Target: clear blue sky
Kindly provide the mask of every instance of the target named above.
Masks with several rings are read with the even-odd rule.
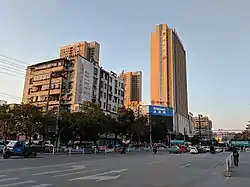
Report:
[[[250,88],[249,84],[250,56],[250,24],[249,20],[250,14],[250,0],[237,0],[158,0],[151,1],[139,0],[73,0],[69,1],[59,0],[0,0],[0,53],[23,61],[28,64],[59,57],[59,46],[84,40],[89,41],[98,41],[101,45],[101,54],[100,63],[104,68],[118,72],[125,70],[132,71],[143,70],[143,99],[149,102],[150,74],[150,33],[154,31],[156,24],[166,23],[171,27],[176,28],[187,52],[188,82],[189,110],[194,113],[203,113],[212,118],[215,128],[244,128],[250,118]],[[23,88],[23,79],[8,75],[0,74],[0,92],[21,97]],[[20,99],[0,94],[0,99],[5,99],[11,102],[19,102]],[[16,73],[8,69],[9,73],[21,76],[20,71],[24,71],[23,67]],[[0,55],[0,67],[7,67],[8,63],[2,64]],[[8,71],[1,68],[0,71]]]

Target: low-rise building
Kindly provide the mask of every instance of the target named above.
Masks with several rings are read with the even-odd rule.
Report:
[[[27,67],[22,101],[25,103],[30,103],[35,105],[44,111],[52,109],[55,110],[68,109],[72,111],[80,111],[80,105],[85,101],[95,102],[100,104],[102,110],[106,113],[116,114],[118,107],[123,104],[124,92],[124,84],[122,79],[117,76],[114,72],[109,72],[100,67],[97,63],[91,62],[85,58],[79,55],[68,58],[60,58],[40,63]]]
[[[194,117],[193,120],[194,118],[194,127],[195,135],[198,135],[201,139],[205,139],[210,140],[212,139],[213,132],[212,134],[212,122],[209,118],[208,116],[198,115],[198,117]]]

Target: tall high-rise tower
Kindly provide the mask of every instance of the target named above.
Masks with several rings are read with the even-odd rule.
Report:
[[[138,72],[122,72],[120,75],[120,77],[124,80],[125,88],[124,99],[124,103],[125,107],[129,107],[130,104],[135,103],[140,103],[142,99],[142,72],[140,71],[136,71]]]
[[[151,104],[155,105],[159,105],[166,106],[174,108],[177,113],[186,118],[188,117],[188,110],[187,87],[186,62],[186,53],[180,39],[175,31],[167,26],[167,24],[161,24],[156,26],[156,31],[151,34]]]

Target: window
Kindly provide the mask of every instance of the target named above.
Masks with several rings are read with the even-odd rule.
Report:
[[[94,69],[94,75],[98,75],[98,70],[95,66]]]

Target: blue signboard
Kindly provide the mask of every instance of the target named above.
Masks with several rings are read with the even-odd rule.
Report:
[[[173,116],[173,109],[168,107],[160,106],[149,105],[149,114],[155,116]]]

